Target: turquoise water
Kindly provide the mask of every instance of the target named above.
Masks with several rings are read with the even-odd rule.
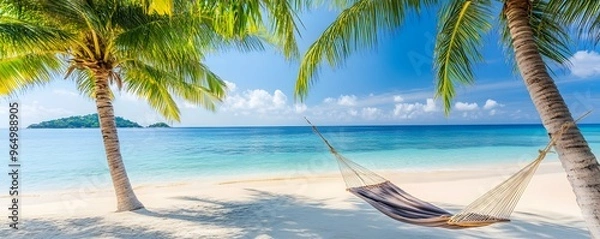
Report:
[[[271,175],[300,176],[316,173],[331,172],[337,170],[335,162],[325,146],[309,127],[224,127],[216,128],[123,129],[119,129],[122,154],[131,180],[135,185],[150,182],[161,182],[203,178],[231,178],[267,174]],[[341,126],[321,127],[320,129],[335,147],[347,157],[374,170],[389,169],[410,170],[437,169],[455,169],[470,165],[497,163],[521,163],[535,158],[537,150],[545,146],[547,138],[544,128],[538,125],[506,125],[502,126]],[[21,171],[23,189],[30,191],[79,187],[83,184],[92,187],[109,187],[110,181],[99,129],[28,129],[21,132],[20,147],[22,167]],[[593,151],[600,152],[600,125],[583,125],[581,128]],[[556,156],[551,155],[548,160],[556,160]]]

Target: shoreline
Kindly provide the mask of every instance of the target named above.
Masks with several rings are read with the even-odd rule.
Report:
[[[201,184],[214,185],[240,184],[258,182],[269,182],[303,180],[338,180],[344,182],[338,169],[320,172],[298,171],[271,173],[250,173],[239,175],[222,175],[217,177],[209,176],[191,176],[185,175],[178,178],[172,178],[159,181],[155,180],[138,183],[130,177],[134,190],[139,188],[154,187],[169,187],[175,185]],[[458,167],[446,168],[441,167],[429,169],[419,167],[419,168],[390,169],[386,170],[370,170],[386,178],[396,178],[400,179],[396,184],[419,182],[423,182],[422,179],[418,180],[411,180],[423,175],[437,175],[434,177],[426,177],[427,182],[432,182],[450,180],[458,180],[482,177],[509,177],[530,162],[511,163],[501,162],[492,164],[484,163],[465,165],[460,169]],[[98,183],[97,178],[89,177],[92,179],[81,181],[80,186],[71,186],[66,188],[54,189],[42,189],[36,188],[30,192],[25,185],[22,196],[25,197],[43,194],[51,194],[70,193],[83,191],[90,192],[99,192],[114,191],[113,186],[111,181]],[[565,173],[559,161],[554,160],[543,161],[535,175],[554,173]],[[109,174],[102,177],[110,180]],[[8,196],[1,195],[0,199]]]

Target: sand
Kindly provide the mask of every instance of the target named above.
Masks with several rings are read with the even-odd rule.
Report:
[[[279,178],[254,178],[211,181],[203,179],[164,183],[136,184],[135,190],[146,209],[130,212],[115,212],[116,202],[111,188],[97,188],[84,185],[77,190],[55,192],[49,191],[22,195],[21,228],[17,231],[8,228],[8,221],[0,230],[0,238],[495,238],[589,238],[573,193],[559,164],[551,161],[542,165],[513,214],[512,221],[481,228],[454,230],[413,226],[390,219],[344,190],[344,184],[339,174],[305,174]],[[452,212],[456,212],[496,184],[502,181],[522,165],[503,165],[447,171],[417,172],[389,171],[381,174],[415,196],[435,204]],[[4,195],[0,200],[8,200]]]

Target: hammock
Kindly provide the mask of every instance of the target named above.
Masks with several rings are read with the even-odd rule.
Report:
[[[557,133],[543,150],[539,150],[539,154],[537,158],[506,180],[478,198],[464,209],[454,215],[447,211],[413,196],[403,190],[381,176],[344,157],[331,145],[310,121],[306,118],[307,122],[328,147],[330,151],[335,157],[348,191],[359,197],[384,214],[396,220],[421,226],[440,227],[454,229],[485,226],[499,222],[508,222],[511,214],[533,175],[555,142],[573,123],[565,123],[561,130]],[[582,117],[586,116],[589,112]]]

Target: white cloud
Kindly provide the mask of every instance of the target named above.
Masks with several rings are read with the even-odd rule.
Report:
[[[412,104],[408,103],[402,103],[400,104],[396,104],[394,109],[393,112],[394,116],[396,116],[404,119],[408,119],[413,118],[414,114],[419,112],[419,109],[423,107],[421,103],[416,103]]]
[[[239,111],[243,114],[249,114],[253,112],[264,113],[268,111],[284,110],[288,108],[287,101],[287,96],[280,90],[275,90],[272,94],[262,89],[256,89],[252,90],[247,90],[240,94],[232,94],[227,97],[223,106],[221,107],[226,111]],[[300,105],[299,111],[302,107]]]
[[[337,98],[328,97],[323,100],[323,103],[330,104],[334,104],[334,103],[341,106],[356,106],[358,99],[358,97],[354,95],[341,95],[336,99]]]
[[[330,97],[328,97],[324,99],[323,102],[328,104],[331,103],[335,102],[335,99]]]
[[[54,94],[68,96],[77,96],[79,95],[75,92],[63,89],[56,89],[51,92]]]
[[[307,106],[303,103],[299,104],[296,104],[294,105],[295,113],[299,114],[303,113],[307,110]]]
[[[367,119],[368,120],[373,120],[377,119],[381,114],[382,116],[382,110],[378,108],[374,107],[365,107],[367,108],[362,108],[361,113],[363,118]]]
[[[430,98],[429,98],[427,99],[426,100],[426,104],[424,108],[424,111],[427,112],[433,112],[438,110],[437,106],[434,100]]]
[[[434,100],[428,97],[425,104],[419,102],[413,103],[396,103],[393,112],[394,116],[399,118],[406,119],[411,119],[421,114],[438,111],[438,108]]]
[[[470,111],[477,110],[478,108],[478,104],[476,103],[471,103],[457,102],[455,105],[455,109],[459,111]]]
[[[497,102],[497,101],[491,99],[487,99],[489,100],[486,100],[485,105],[484,103],[483,109],[488,110],[495,109],[493,108],[504,106],[498,103]]]
[[[354,95],[343,95],[339,97],[337,101],[338,105],[347,106],[352,106],[356,105],[357,97]]]
[[[24,116],[22,118],[28,119],[27,120],[26,124],[34,123],[38,123],[45,120],[52,119],[60,118],[70,116],[74,114],[74,112],[63,108],[54,108],[48,107],[41,105],[38,101],[34,101],[29,104],[20,104],[22,105],[20,113]]]
[[[484,114],[481,112],[483,111],[462,111],[461,115],[463,119],[470,121],[480,119]]]
[[[274,93],[273,99],[274,107],[277,108],[281,108],[285,106],[287,102],[287,96],[280,90],[276,90]]]
[[[511,121],[511,109],[490,98],[481,102],[458,102],[452,117],[444,117],[440,103],[431,98],[431,90],[419,90],[387,92],[380,94],[356,95],[351,92],[347,92],[312,103],[305,103],[295,102],[281,90],[275,89],[248,89],[242,88],[231,82],[225,82],[228,86],[228,96],[215,113],[204,110],[179,98],[175,99],[182,109],[182,121],[177,126],[220,125],[304,125],[302,115],[320,124],[421,124],[452,122],[473,122],[473,120],[488,122],[507,119]],[[143,124],[149,124],[162,119],[146,103],[135,96],[122,91],[116,93],[115,109],[117,114]],[[44,120],[77,114],[85,114],[94,109],[93,101],[77,101],[82,103],[76,108],[70,106],[66,108],[64,103],[47,103],[43,97],[39,97],[36,109],[28,109],[27,118],[35,123]],[[55,96],[62,98],[65,103],[74,100],[67,95],[73,95],[69,88],[60,86],[46,91],[47,97]],[[473,110],[468,110],[459,111],[464,108]],[[74,110],[69,112],[63,109]]]
[[[248,98],[242,98],[247,101],[242,102],[247,104],[243,107],[253,109],[267,107],[270,103],[274,103],[274,97],[264,90],[253,90],[251,91],[247,91],[246,93],[246,97]]]
[[[572,74],[578,77],[583,78],[587,78],[595,76],[600,75],[600,54],[594,51],[579,51],[569,58],[570,64],[571,62],[570,69]]]
[[[237,85],[235,83],[231,82],[224,80],[226,81],[224,81],[226,85],[229,92],[235,92],[237,88]]]

